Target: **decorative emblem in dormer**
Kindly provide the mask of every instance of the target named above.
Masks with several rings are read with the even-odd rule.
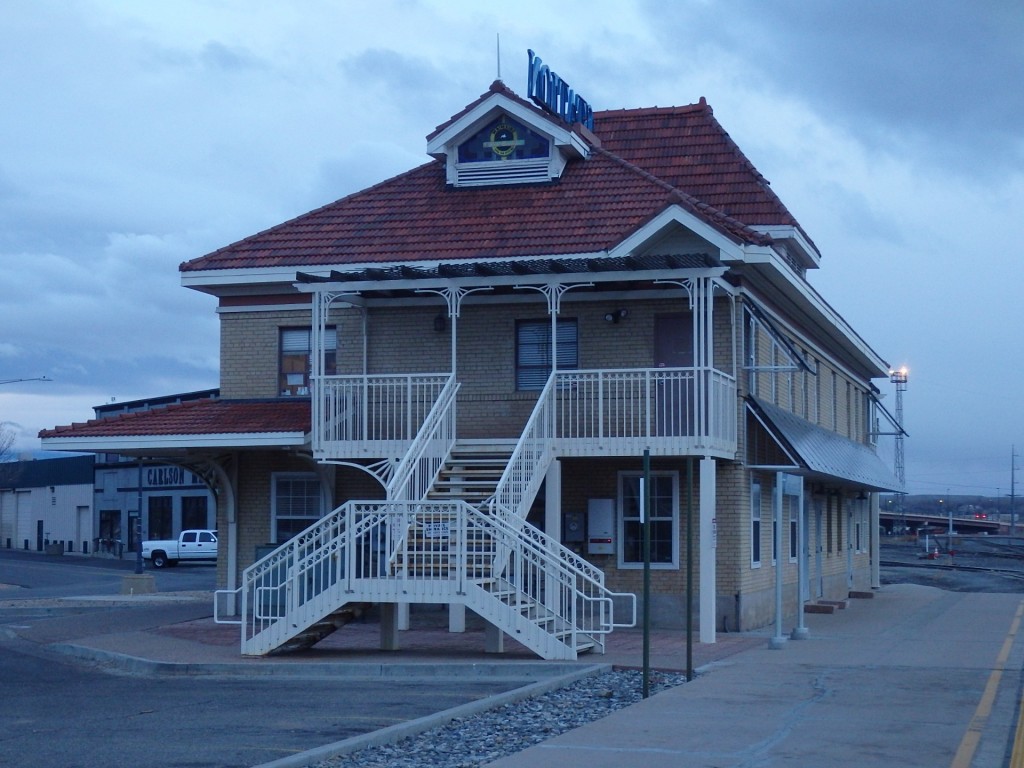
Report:
[[[495,120],[485,125],[458,146],[458,163],[547,159],[550,155],[550,142],[547,138],[516,121],[504,113]]]

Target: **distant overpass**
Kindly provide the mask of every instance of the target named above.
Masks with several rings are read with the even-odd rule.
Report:
[[[1008,527],[997,520],[985,518],[965,517],[953,516],[952,521],[954,533],[963,534],[986,534],[995,535],[1001,533],[1008,533]],[[948,532],[950,519],[948,515],[910,513],[906,513],[902,516],[909,533],[916,533],[926,529],[931,533],[944,534]],[[894,512],[883,510],[880,514],[880,526],[888,533],[893,533],[895,527],[899,525],[901,517]]]

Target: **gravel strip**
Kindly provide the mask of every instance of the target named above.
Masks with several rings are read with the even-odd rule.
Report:
[[[316,763],[314,768],[476,768],[606,716],[613,712],[642,700],[642,676],[641,671],[616,671],[581,679],[566,687],[515,703],[505,705],[471,717],[456,719],[445,725],[391,744],[371,747]],[[684,683],[685,675],[652,671],[650,679],[650,694]]]

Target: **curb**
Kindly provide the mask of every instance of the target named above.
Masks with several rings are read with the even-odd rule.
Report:
[[[471,677],[515,681],[541,681],[535,684],[546,684],[552,679],[565,681],[553,687],[560,687],[580,677],[612,669],[612,664],[553,664],[549,662],[461,663],[442,662],[400,663],[327,662],[319,663],[239,663],[221,662],[201,663],[156,661],[120,653],[66,643],[56,643],[44,647],[57,653],[114,667],[127,674],[142,677],[183,677],[187,676],[250,677],[327,677],[373,679],[402,679],[417,678],[442,679]]]
[[[580,679],[610,671],[613,665],[602,664],[583,667],[576,667],[573,671],[545,680],[403,723],[394,725],[365,734],[329,744],[255,766],[252,768],[303,768],[333,757],[358,751],[365,748],[390,744],[446,724],[454,719],[472,716],[497,707],[531,698],[568,685]]]

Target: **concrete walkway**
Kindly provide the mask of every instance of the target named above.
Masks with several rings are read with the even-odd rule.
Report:
[[[1024,646],[1019,630],[1024,594],[956,593],[915,585],[889,585],[831,615],[807,615],[809,637],[769,649],[770,631],[720,635],[718,643],[692,646],[697,679],[493,764],[499,768],[585,765],[589,768],[692,767],[849,766],[989,768],[1007,765],[1017,725]],[[351,624],[309,651],[280,657],[251,659],[239,656],[238,627],[212,623],[208,602],[175,602],[172,595],[136,597],[133,609],[119,614],[116,623],[102,612],[32,621],[12,631],[50,649],[122,666],[136,674],[332,674],[427,675],[440,679],[472,674],[538,679],[568,673],[563,662],[543,662],[508,639],[502,656],[484,653],[483,631],[449,634],[444,612],[414,618],[414,630],[401,633],[401,651],[379,652],[379,630],[373,622]],[[634,629],[612,634],[607,654],[584,656],[576,665],[641,666],[642,634]],[[655,669],[684,670],[686,663],[685,633],[664,630],[651,633],[651,663]]]
[[[988,768],[1007,765],[1017,722],[1024,645],[1018,632],[1024,595],[954,593],[913,585],[892,585],[877,592],[874,600],[852,601],[849,608],[831,615],[808,616],[810,637],[771,651],[766,643],[711,665],[692,683],[666,691],[639,704],[492,764],[493,768],[587,766],[591,768],[697,768],[796,766],[818,768],[827,766],[905,768],[942,766]]]

